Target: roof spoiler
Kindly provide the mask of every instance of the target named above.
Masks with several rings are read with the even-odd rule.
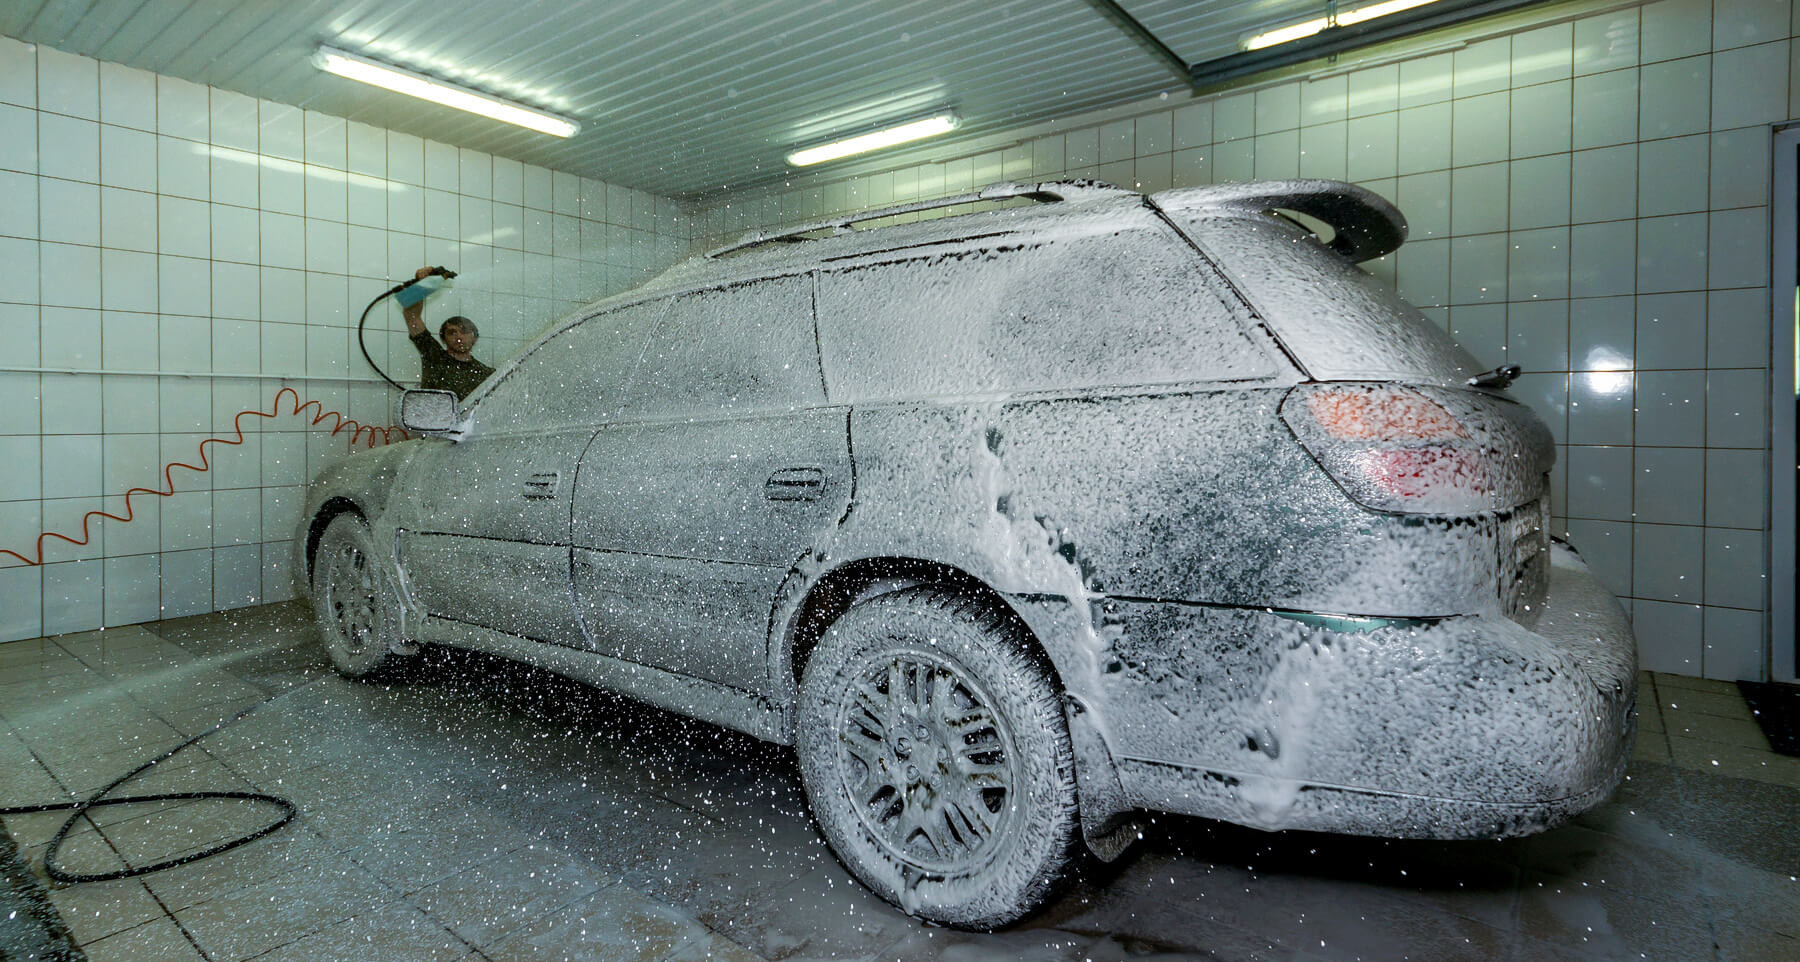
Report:
[[[1406,239],[1408,228],[1403,214],[1385,199],[1360,185],[1314,178],[1276,181],[1259,181],[1168,191],[1153,195],[1152,202],[1165,210],[1200,211],[1215,209],[1255,212],[1293,211],[1330,225],[1333,235],[1326,246],[1358,263],[1374,259],[1398,249]]]

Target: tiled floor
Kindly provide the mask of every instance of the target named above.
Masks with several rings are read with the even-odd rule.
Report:
[[[137,879],[56,888],[51,898],[94,962],[177,960],[695,959],[1114,960],[1800,959],[1800,760],[1772,754],[1732,686],[1676,676],[1644,676],[1638,756],[1616,798],[1573,824],[1530,838],[1484,843],[1401,842],[1291,833],[1275,835],[1195,820],[1161,817],[1135,852],[1114,866],[1094,868],[1049,910],[1012,931],[983,936],[924,926],[895,911],[849,880],[810,825],[790,755],[748,738],[631,705],[534,670],[446,653],[403,686],[340,681],[317,652],[303,608],[292,604],[0,646],[0,807],[81,795],[243,707],[267,703],[122,791],[261,788],[295,801],[297,823],[232,853]],[[67,868],[87,871],[194,849],[270,817],[267,809],[214,801],[100,810],[61,856]],[[8,816],[6,825],[35,866],[60,816]]]

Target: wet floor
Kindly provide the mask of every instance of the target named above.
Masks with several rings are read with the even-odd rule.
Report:
[[[401,684],[348,683],[330,672],[300,604],[286,604],[0,646],[0,808],[79,797],[245,707],[262,706],[119,791],[260,790],[291,799],[300,815],[277,833],[221,856],[134,879],[53,888],[49,898],[90,960],[807,960],[1423,960],[1800,959],[1800,759],[1771,754],[1733,686],[1668,675],[1644,676],[1638,754],[1616,799],[1572,824],[1532,838],[1476,843],[1399,842],[1296,833],[1270,834],[1192,819],[1158,818],[1135,849],[1114,866],[1093,866],[1048,910],[1006,933],[974,934],[921,925],[866,892],[836,862],[810,825],[791,755],[750,738],[631,704],[533,669],[460,653],[438,652]],[[95,810],[59,856],[65,869],[98,872],[192,851],[265,823],[276,813],[256,803],[199,800]],[[4,824],[37,871],[59,815],[9,815]]]

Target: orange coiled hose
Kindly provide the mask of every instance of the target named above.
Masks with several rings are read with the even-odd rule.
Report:
[[[42,565],[45,539],[54,538],[79,546],[88,544],[90,537],[89,526],[93,518],[100,517],[124,523],[133,520],[132,497],[140,493],[168,497],[174,494],[173,468],[185,468],[198,473],[211,469],[206,447],[211,444],[242,445],[245,439],[240,420],[247,415],[272,419],[281,416],[280,408],[283,395],[292,395],[294,407],[293,415],[301,415],[309,406],[319,410],[310,423],[316,425],[328,418],[337,418],[331,433],[333,437],[346,428],[354,428],[349,444],[353,449],[367,434],[366,446],[371,449],[381,444],[392,443],[396,434],[402,439],[410,439],[410,434],[397,425],[383,428],[364,425],[336,411],[326,411],[318,400],[302,402],[296,390],[285,386],[277,392],[268,412],[253,409],[242,411],[233,417],[233,427],[237,438],[216,437],[206,438],[199,443],[199,465],[174,461],[164,466],[165,490],[135,487],[125,493],[125,512],[122,516],[98,509],[87,512],[82,519],[80,540],[55,532],[43,532],[36,540],[36,559],[9,549],[0,549],[0,555],[9,555],[28,565]]]

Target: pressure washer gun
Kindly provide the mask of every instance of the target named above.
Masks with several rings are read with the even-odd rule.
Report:
[[[403,307],[410,307],[421,302],[442,288],[445,282],[456,277],[456,273],[440,266],[430,268],[426,275],[414,279],[395,286],[387,294],[395,295]]]

